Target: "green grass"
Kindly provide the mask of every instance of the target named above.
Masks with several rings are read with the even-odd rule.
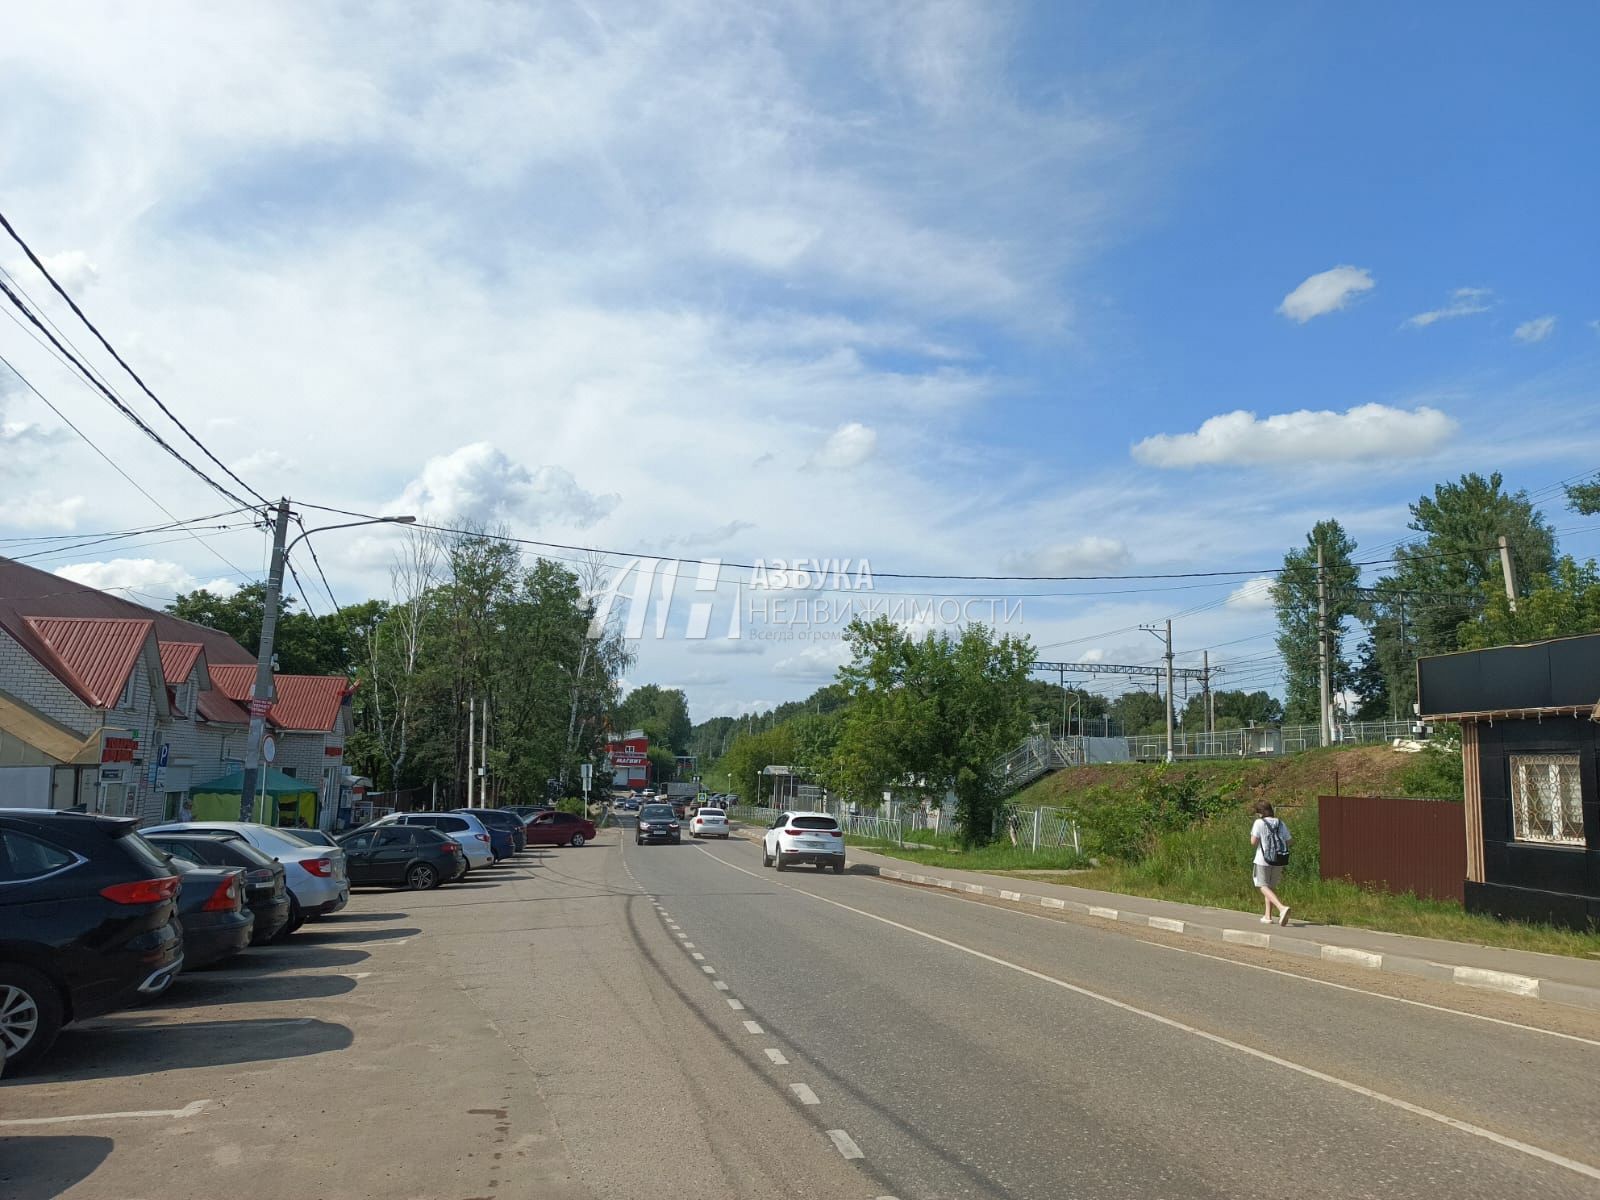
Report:
[[[1301,828],[1280,894],[1298,918],[1311,922],[1352,926],[1388,932],[1579,957],[1600,957],[1600,935],[1501,920],[1469,913],[1452,903],[1368,890],[1347,882],[1320,879],[1314,805],[1281,812],[1292,829]],[[1111,863],[1083,872],[1057,878],[1039,877],[1042,881],[1249,912],[1260,912],[1261,896],[1251,883],[1245,817],[1235,820],[1219,819],[1160,837],[1143,860]]]

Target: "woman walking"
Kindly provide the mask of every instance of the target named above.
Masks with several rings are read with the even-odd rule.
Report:
[[[1272,804],[1262,801],[1255,804],[1254,811],[1257,815],[1250,832],[1250,843],[1255,849],[1253,872],[1254,885],[1261,891],[1265,901],[1265,913],[1260,919],[1262,923],[1273,923],[1273,907],[1280,909],[1277,923],[1286,927],[1291,909],[1282,902],[1276,892],[1289,858],[1289,848],[1292,838],[1286,825],[1276,817]]]

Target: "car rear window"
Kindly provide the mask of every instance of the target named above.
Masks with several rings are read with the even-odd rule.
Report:
[[[130,833],[116,839],[116,843],[135,863],[139,869],[151,872],[158,877],[170,874],[170,869],[163,855],[136,833]]]
[[[708,817],[706,816],[721,818],[724,816],[722,810],[712,807],[698,809],[698,815],[702,817]]]
[[[289,834],[266,828],[256,831],[256,835],[267,850],[275,852],[285,852],[300,854],[313,847]]]
[[[831,817],[815,816],[800,816],[792,818],[789,823],[794,828],[835,831],[838,827],[837,821]]]
[[[436,821],[430,823],[435,829],[457,832],[469,831],[470,826],[467,820],[459,818],[440,818]]]

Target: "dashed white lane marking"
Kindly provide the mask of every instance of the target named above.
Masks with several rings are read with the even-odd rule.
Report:
[[[865,1158],[863,1152],[846,1131],[839,1129],[834,1129],[826,1131],[829,1137],[842,1157],[848,1160]]]
[[[763,1033],[763,1028],[756,1022],[751,1020],[747,1020],[743,1022],[746,1031],[752,1034],[759,1035]]]
[[[685,940],[683,944],[685,949],[694,949],[694,943]],[[687,935],[680,935],[681,938],[686,938]]]
[[[781,1066],[787,1066],[789,1061],[777,1048],[767,1048],[764,1053],[774,1065]]]
[[[705,957],[703,953],[695,952],[691,956],[694,960],[703,962]]]
[[[713,981],[713,986],[718,990],[724,991],[728,990],[729,985],[723,981],[719,980]]]
[[[714,975],[716,973],[716,969],[712,966],[708,964],[703,964],[701,968],[703,972]]]
[[[1572,1159],[1535,1145],[1447,1115],[1188,1024],[931,933],[794,886],[773,881],[701,850],[724,867],[901,931],[1127,1013],[1301,1075],[1555,1165],[1591,1179],[1600,1180],[1600,1167]]]
[[[62,1123],[69,1123],[116,1119],[153,1118],[187,1119],[198,1115],[214,1101],[203,1099],[190,1102],[181,1109],[169,1110],[144,1110],[34,1118],[8,1119],[0,1120],[0,1127],[28,1127]]]
[[[811,1106],[820,1104],[820,1100],[812,1089],[804,1083],[789,1084],[790,1089],[802,1104]]]
[[[742,1002],[734,998],[728,998],[727,1003],[734,1011],[743,1011],[745,1007]]]

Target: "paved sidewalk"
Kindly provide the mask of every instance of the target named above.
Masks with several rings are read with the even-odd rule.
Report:
[[[1261,924],[1259,915],[914,863],[853,848],[850,853],[852,865],[869,867],[883,878],[966,891],[1027,906],[1049,908],[1211,940],[1324,959],[1374,970],[1408,975],[1600,1010],[1600,961],[1303,922],[1291,915],[1289,927]]]

